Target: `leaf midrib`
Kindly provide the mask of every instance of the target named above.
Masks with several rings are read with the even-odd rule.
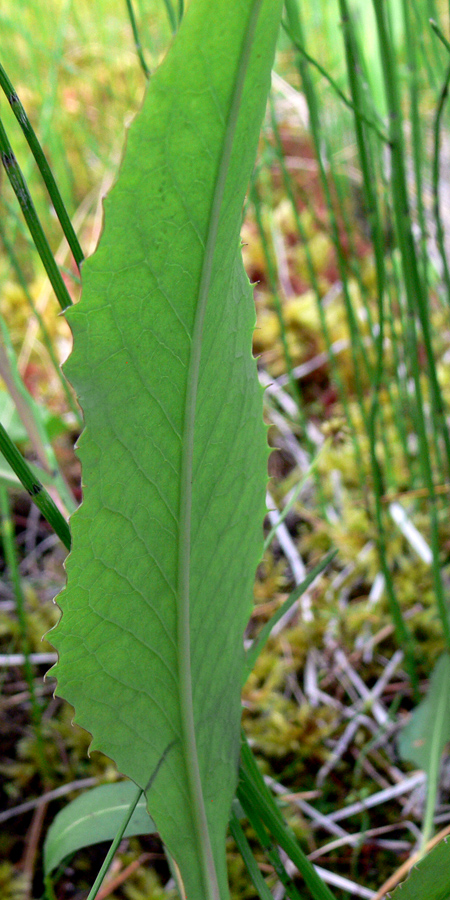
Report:
[[[230,109],[224,135],[222,150],[213,197],[201,273],[187,378],[181,462],[179,522],[177,605],[177,645],[182,741],[195,836],[205,892],[205,900],[220,900],[220,895],[211,844],[202,789],[195,732],[190,651],[190,577],[192,486],[196,404],[199,378],[203,326],[212,273],[220,216],[247,69],[262,0],[253,0],[250,16],[242,47]]]
[[[123,812],[130,809],[130,801],[117,802],[108,807],[97,810],[93,810],[87,813],[83,813],[79,818],[66,825],[59,835],[59,839],[63,840],[74,830],[85,823],[98,818],[109,817],[114,813]],[[140,811],[147,812],[147,804],[144,798],[135,806],[135,811]]]

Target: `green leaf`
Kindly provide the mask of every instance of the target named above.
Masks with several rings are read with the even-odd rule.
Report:
[[[104,784],[85,792],[70,803],[57,814],[46,836],[44,847],[44,870],[46,876],[56,869],[64,859],[80,849],[94,844],[113,840],[129,807],[133,801],[136,791],[135,785],[129,781],[110,784]],[[148,834],[157,829],[148,814],[144,797],[138,803],[123,837]]]
[[[450,848],[449,839],[445,838],[431,851],[413,867],[407,880],[399,885],[388,897],[394,900],[450,900]]]
[[[73,549],[67,563],[68,586],[58,600],[64,615],[52,636],[61,658],[56,668],[59,693],[75,706],[77,722],[94,735],[92,745],[114,759],[120,771],[147,790],[149,812],[180,871],[188,898],[210,900],[228,897],[224,838],[238,775],[240,694],[244,665],[243,633],[251,611],[253,578],[261,552],[268,448],[262,418],[262,395],[250,346],[256,315],[240,252],[241,213],[265,105],[281,9],[279,0],[192,0],[165,61],[152,77],[142,110],[130,129],[124,161],[116,184],[105,203],[105,228],[96,253],[83,267],[84,297],[67,315],[74,334],[74,351],[66,369],[83,407],[86,427],[79,444],[85,496],[80,510],[72,517]]]
[[[399,750],[402,758],[428,773],[435,763],[436,758],[439,762],[445,746],[450,740],[450,654],[444,652],[438,660],[430,679],[429,689],[425,698],[414,710],[408,723],[401,731],[398,742]]]
[[[444,652],[439,659],[432,673],[427,696],[414,710],[409,721],[400,734],[398,744],[401,757],[427,772],[427,799],[424,817],[422,844],[424,848],[432,833],[434,810],[435,809],[441,757],[446,744],[450,741],[450,654]]]

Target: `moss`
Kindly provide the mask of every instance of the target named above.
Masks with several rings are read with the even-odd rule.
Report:
[[[28,889],[28,885],[27,878],[21,874],[8,862],[0,862],[0,895],[3,900],[26,900]]]

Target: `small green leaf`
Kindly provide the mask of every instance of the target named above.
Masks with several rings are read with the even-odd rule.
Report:
[[[414,710],[409,721],[400,734],[398,744],[400,753],[403,759],[424,770],[428,774],[435,758],[440,759],[445,746],[450,740],[450,654],[444,653],[438,660],[431,676],[428,692],[425,698]]]
[[[433,818],[436,798],[441,756],[445,746],[450,740],[450,654],[444,653],[439,659],[433,671],[427,695],[413,712],[409,721],[399,736],[398,745],[401,757],[427,772],[427,800],[424,818],[422,845],[424,847],[431,835],[433,828]]]
[[[407,880],[398,885],[392,894],[388,894],[389,900],[450,900],[450,846],[449,839],[445,838],[413,867]]]
[[[58,813],[47,834],[44,846],[44,869],[46,877],[56,869],[63,860],[80,849],[94,844],[113,840],[129,807],[133,801],[137,788],[130,780],[111,784],[105,784],[83,793]],[[145,797],[142,796],[124,833],[124,837],[148,834],[156,831],[155,826],[147,811]]]

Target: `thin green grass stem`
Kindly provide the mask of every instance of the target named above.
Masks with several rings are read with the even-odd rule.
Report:
[[[8,492],[2,484],[0,488],[0,500],[2,539],[5,560],[13,587],[20,634],[20,644],[24,659],[24,672],[30,696],[31,712],[31,718],[35,737],[38,762],[43,785],[48,781],[49,771],[45,756],[42,732],[42,711],[36,693],[33,669],[30,660],[30,652],[25,605],[25,601],[19,569],[15,543],[15,535]]]
[[[13,152],[2,122],[0,121],[0,154],[4,168],[18,201],[35,245],[61,307],[63,311],[73,304],[60,273],[43,230],[24,178]]]
[[[274,97],[270,96],[271,123],[275,140],[275,151],[282,173],[284,186],[290,203],[299,237],[304,248],[309,277],[316,299],[316,304],[330,363],[333,379],[336,384],[350,430],[353,448],[360,484],[364,481],[364,470],[358,434],[351,411],[346,389],[334,356],[331,340],[324,310],[316,272],[309,247],[307,237],[299,215],[291,177],[286,165],[273,102]]]
[[[289,37],[297,51],[303,55],[309,64],[313,65],[326,80],[330,85],[344,105],[363,121],[368,127],[373,129],[382,142],[389,143],[389,138],[381,129],[374,120],[373,120],[360,108],[356,107],[352,100],[347,97],[333,78],[323,67],[320,62],[310,55],[305,48],[296,40],[286,22],[282,21],[283,28]]]
[[[316,92],[306,64],[301,55],[298,55],[298,66],[308,106],[310,118],[310,127],[316,154],[330,222],[332,239],[336,254],[350,336],[352,362],[357,395],[363,421],[366,421],[366,414],[364,396],[361,379],[360,366],[366,367],[367,362],[358,327],[349,290],[345,260],[339,234],[339,229],[322,153],[324,137],[320,123],[318,102]],[[291,31],[299,42],[303,45],[303,36],[299,8],[294,0],[286,0],[286,9]],[[333,160],[329,159],[330,173],[333,177],[332,164]]]
[[[267,642],[274,627],[289,610],[293,605],[303,594],[317,577],[321,574],[338,552],[334,550],[329,552],[321,562],[313,568],[306,578],[296,587],[264,626],[252,643],[246,654],[246,669],[243,683],[244,685],[254,668],[257,660]]]
[[[174,7],[171,0],[163,0],[166,10],[172,32],[175,33],[178,27],[177,18]],[[182,16],[179,16],[180,21]]]
[[[375,514],[378,538],[378,551],[397,638],[399,645],[405,648],[405,656],[412,685],[416,691],[418,682],[412,643],[394,588],[386,556],[386,548],[382,517],[381,498],[384,492],[381,470],[376,454],[376,419],[379,403],[378,397],[383,365],[383,329],[384,317],[383,300],[385,279],[384,264],[380,259],[382,243],[379,231],[379,216],[372,189],[367,196],[368,182],[372,182],[373,173],[366,147],[361,120],[355,115],[355,124],[360,143],[357,148],[362,152],[363,183],[366,193],[366,202],[370,216],[370,224],[373,237],[377,274],[379,310],[379,332],[378,336],[375,393],[370,412],[366,412],[361,382],[359,375],[359,362],[356,351],[365,358],[348,288],[344,258],[328,180],[322,157],[322,131],[320,125],[317,96],[307,68],[300,55],[298,65],[310,115],[310,125],[327,205],[343,290],[344,300],[350,332],[355,382],[362,418],[369,440],[371,469],[375,503]],[[291,31],[302,45],[303,39],[300,11],[296,0],[286,0],[286,8]],[[346,40],[347,68],[352,69],[356,62],[354,44],[350,43],[348,31],[343,33]],[[355,107],[359,108],[361,102],[353,71],[348,74]],[[347,24],[349,20],[347,6],[343,4],[340,9]]]
[[[244,808],[249,821],[264,852],[285,890],[286,895],[292,900],[303,900],[295,885],[285,869],[278,850],[263,824],[258,814],[247,799],[244,787],[241,797],[241,805],[243,800],[245,805]]]
[[[359,156],[363,177],[363,189],[368,215],[368,219],[374,251],[377,285],[378,313],[378,333],[376,345],[377,360],[372,385],[372,402],[367,424],[373,481],[378,554],[380,559],[380,566],[384,577],[389,605],[399,643],[405,650],[406,661],[414,692],[418,697],[418,682],[413,639],[407,627],[399,604],[387,559],[386,528],[384,518],[385,510],[382,503],[382,497],[385,492],[384,479],[377,452],[377,418],[380,412],[379,396],[383,378],[383,366],[385,323],[385,298],[386,282],[384,236],[374,184],[374,170],[370,158],[370,142],[366,141],[362,123],[355,119],[355,129]],[[347,0],[339,0],[344,24],[344,37],[351,94],[355,103],[364,101],[360,94],[360,85],[357,76],[361,61],[350,16],[350,12]],[[385,464],[388,460],[387,443],[385,439]],[[398,426],[400,417],[396,416],[397,428],[401,438],[401,430]],[[385,435],[385,430],[382,426],[381,436]]]
[[[434,588],[446,646],[450,649],[450,627],[446,600],[439,561],[440,544],[438,526],[436,496],[434,486],[425,416],[418,352],[416,325],[416,312],[419,317],[426,352],[433,410],[444,438],[448,471],[450,467],[450,440],[440,388],[437,377],[429,324],[427,300],[424,296],[418,269],[416,251],[411,228],[405,168],[405,153],[402,128],[402,119],[397,80],[397,70],[394,64],[386,20],[385,0],[374,0],[373,4],[377,25],[386,96],[389,111],[392,154],[392,195],[398,243],[401,255],[406,296],[408,307],[408,328],[412,352],[410,358],[415,388],[419,447],[420,458],[424,482],[429,494],[431,543],[433,557],[432,566]]]
[[[136,52],[144,75],[146,79],[150,79],[150,71],[146,63],[140,38],[133,7],[132,0],[126,0],[126,5],[134,40]]]
[[[412,9],[415,19],[415,23],[414,30],[417,37],[422,56],[422,61],[427,73],[429,85],[437,91],[439,76],[433,67],[425,40],[426,30],[426,25],[424,18],[421,14],[421,9],[418,5],[416,0],[410,0]],[[433,62],[436,55],[432,54]]]
[[[142,789],[138,788],[134,799],[130,805],[126,813],[118,831],[111,845],[95,881],[88,895],[87,900],[95,900],[110,866],[117,849],[123,837],[125,831],[143,793]]]
[[[356,391],[363,421],[366,421],[366,413],[364,395],[361,379],[360,365],[366,366],[366,358],[352,304],[348,283],[345,259],[339,235],[339,229],[328,179],[323,158],[323,147],[324,137],[320,123],[318,101],[315,89],[306,63],[301,54],[297,56],[299,72],[308,106],[311,132],[315,149],[330,222],[332,240],[334,245],[342,288],[344,304],[350,333],[351,353]],[[287,0],[285,4],[291,31],[300,44],[304,44],[299,8],[295,0]],[[332,166],[332,159],[329,163],[331,172]]]
[[[0,86],[5,94],[30,148],[47,189],[60,224],[71,250],[78,269],[80,269],[84,256],[52,172],[23,106],[3,66],[0,63]]]
[[[384,415],[388,410],[380,409],[379,396],[383,382],[384,362],[384,261],[383,257],[383,275],[380,288],[380,274],[376,261],[377,279],[378,288],[377,292],[378,322],[374,323],[367,290],[363,281],[359,265],[354,265],[351,269],[357,283],[364,305],[375,355],[375,362],[373,363],[369,352],[364,352],[364,343],[362,338],[359,339],[359,351],[365,362],[365,370],[371,386],[371,400],[364,418],[364,422],[370,441],[372,436],[371,425],[371,418],[379,414]],[[339,179],[335,179],[335,187],[346,237],[351,255],[357,260],[357,253],[346,209],[346,198],[343,193]],[[383,445],[386,479],[390,486],[394,485],[391,448],[388,438],[387,427],[380,427],[380,438]],[[376,200],[369,195],[366,199],[373,214],[377,212]],[[390,381],[384,384],[392,406],[393,401],[391,390]],[[353,310],[352,315],[359,335],[357,311]],[[363,194],[365,182],[365,175],[363,181]],[[373,233],[371,241],[375,244]],[[360,397],[360,407],[363,402]]]
[[[410,389],[411,373],[411,367],[410,362],[414,347],[411,343],[411,338],[401,273],[401,262],[398,252],[393,251],[390,258],[391,271],[390,271],[392,291],[388,294],[388,300],[390,304],[391,330],[397,349],[400,362],[396,372],[398,383],[402,385],[402,391],[404,399],[404,412],[408,411],[408,415],[412,428],[409,430],[416,434],[418,426],[417,421],[416,398]],[[420,461],[416,461],[417,478],[422,479]],[[384,189],[387,196],[389,189],[388,184],[384,182]],[[397,323],[401,324],[397,337]]]
[[[422,171],[423,167],[423,154],[424,142],[422,138],[419,105],[419,64],[416,34],[413,25],[409,0],[403,0],[402,4],[405,29],[405,46],[407,61],[410,101],[411,137],[415,179],[415,187],[417,214],[420,236],[422,278],[425,290],[428,294],[428,265],[427,242],[427,230],[423,197],[424,196]]]
[[[418,693],[418,679],[414,651],[414,643],[405,622],[397,596],[387,558],[386,533],[382,497],[385,492],[382,472],[377,453],[377,420],[380,410],[379,396],[383,378],[385,321],[385,298],[386,276],[384,256],[384,236],[374,178],[374,168],[371,158],[370,145],[365,136],[362,121],[355,114],[355,132],[363,179],[363,191],[374,253],[377,289],[378,315],[378,332],[376,340],[376,365],[371,377],[372,399],[367,424],[375,506],[375,515],[377,530],[377,547],[381,570],[384,577],[389,605],[394,624],[399,645],[404,648],[406,661],[414,691]],[[355,108],[364,102],[360,92],[360,84],[357,73],[360,69],[360,57],[354,34],[347,0],[339,0],[341,15],[343,23],[343,31],[350,90]],[[388,448],[385,440],[385,459],[388,460]]]
[[[254,815],[259,818],[274,840],[285,852],[297,868],[314,900],[334,900],[333,895],[324,881],[320,878],[313,865],[301,849],[291,831],[286,824],[278,807],[258,768],[256,761],[248,744],[245,734],[242,731],[240,778],[237,793],[237,797],[247,815]]]
[[[450,43],[447,39],[436,21],[430,18],[429,23],[432,29],[439,38],[449,53],[450,53]]]
[[[35,475],[9,436],[0,422],[0,450],[23,486],[44,517],[69,551],[71,544],[71,537],[68,524],[41,482]]]
[[[447,300],[450,304],[450,274],[445,246],[445,236],[440,207],[440,153],[441,125],[443,112],[448,94],[450,79],[450,62],[446,70],[443,83],[439,93],[438,101],[434,119],[433,133],[434,139],[433,163],[432,169],[433,201],[434,217],[436,225],[436,237],[443,268],[443,279],[445,284],[447,295]]]
[[[14,221],[14,225],[29,250],[33,252],[36,246],[30,236],[29,231],[23,218],[15,206],[4,197],[2,201],[7,212]],[[70,270],[67,266],[61,265],[60,272],[64,274],[75,284],[79,286],[82,284],[80,274],[76,274],[75,270]],[[10,237],[10,245],[15,239],[15,231],[9,227]],[[0,236],[3,238],[3,232]]]
[[[287,332],[284,319],[283,308],[277,285],[277,275],[274,262],[270,250],[262,218],[261,201],[256,183],[252,184],[250,195],[253,206],[257,226],[262,246],[266,265],[267,277],[279,324],[287,375],[292,396],[296,404],[298,415],[298,420],[310,458],[314,457],[316,448],[309,435],[301,390],[293,372],[293,363],[289,348]],[[326,518],[326,507],[321,480],[314,467],[312,471],[314,478],[322,516]]]
[[[50,874],[45,876],[44,881],[45,896],[45,900],[57,900],[57,898],[53,887],[52,878]]]
[[[386,309],[386,320],[389,330],[389,337],[392,348],[392,357],[394,370],[395,388],[397,395],[396,405],[397,409],[398,428],[402,435],[402,442],[407,466],[414,484],[417,472],[417,462],[410,450],[408,443],[408,428],[411,424],[412,418],[405,374],[403,371],[406,367],[404,362],[401,358],[399,348],[399,340],[397,335],[396,322],[393,309],[393,288],[388,278],[386,289],[387,304]],[[413,430],[410,426],[409,431]]]
[[[316,473],[318,464],[325,450],[329,448],[330,441],[326,440],[310,464],[307,470],[299,481],[294,490],[290,499],[281,512],[277,521],[270,530],[264,542],[263,553],[267,550],[271,544],[276,534],[279,527],[285,519],[296,501],[302,489],[309,478]]]
[[[230,832],[234,840],[241,855],[255,889],[261,900],[273,900],[273,896],[266,883],[261,873],[247,839],[234,810],[232,810],[229,823]]]
[[[303,408],[303,401],[298,383],[293,373],[293,364],[288,344],[288,337],[280,298],[277,287],[277,277],[262,218],[261,199],[256,185],[254,182],[250,194],[259,235],[261,242],[266,266],[268,283],[273,300],[280,328],[281,339],[290,389],[297,406],[300,423],[305,440],[310,444],[307,433],[305,416]]]
[[[51,158],[56,159],[58,155],[58,128],[52,128],[52,118],[58,103],[58,79],[59,69],[64,55],[66,34],[73,4],[73,0],[62,0],[58,7],[59,16],[54,29],[54,45],[50,55],[51,64],[47,73],[46,82],[46,89],[43,95],[43,104],[40,115],[38,132],[43,146],[48,146]]]

